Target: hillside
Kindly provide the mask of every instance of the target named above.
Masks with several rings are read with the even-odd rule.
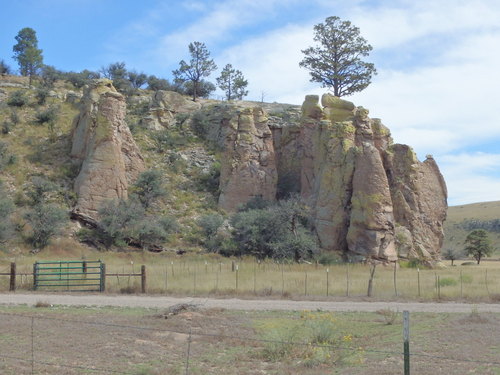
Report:
[[[446,184],[433,157],[420,162],[410,146],[394,143],[389,130],[380,120],[370,118],[366,109],[331,95],[308,95],[302,107],[277,103],[226,102],[204,99],[196,101],[172,91],[130,90],[120,93],[108,79],[88,80],[86,86],[78,88],[67,80],[60,80],[50,87],[28,87],[21,77],[6,76],[0,79],[1,166],[0,173],[7,196],[3,206],[15,207],[9,221],[11,230],[4,249],[15,247],[27,252],[32,247],[43,248],[48,241],[35,239],[39,229],[56,217],[61,208],[73,218],[63,222],[65,230],[59,241],[78,241],[101,248],[130,246],[158,251],[164,248],[181,250],[205,248],[228,255],[250,253],[262,257],[292,257],[296,260],[317,256],[319,251],[335,251],[347,259],[358,261],[369,258],[384,262],[394,261],[400,257],[432,262],[438,259],[443,236],[442,224],[446,214]],[[243,206],[249,213],[239,214]]]
[[[494,201],[492,202],[485,202],[455,206],[450,206],[448,210],[448,216],[444,226],[445,230],[445,239],[443,249],[455,249],[462,250],[464,247],[463,243],[468,233],[472,230],[482,228],[487,230],[493,243],[495,250],[495,257],[500,256],[500,230],[498,230],[498,221],[500,221],[500,201]]]

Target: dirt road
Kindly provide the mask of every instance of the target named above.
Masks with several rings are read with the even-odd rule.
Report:
[[[401,311],[406,310],[413,312],[426,312],[467,313],[475,309],[479,312],[493,312],[500,313],[500,304],[494,304],[440,303],[398,302],[336,301],[311,301],[232,299],[200,298],[157,296],[90,294],[80,295],[62,294],[16,293],[2,293],[0,297],[0,305],[18,305],[23,304],[32,305],[38,302],[44,302],[56,305],[95,306],[139,307],[152,308],[165,308],[180,303],[193,303],[208,308],[222,308],[236,310],[305,310],[346,311],[372,312],[382,309],[389,309]]]

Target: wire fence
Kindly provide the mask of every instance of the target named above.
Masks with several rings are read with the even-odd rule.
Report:
[[[16,374],[122,374],[140,375],[157,374],[263,374],[270,373],[331,374],[334,369],[349,371],[349,366],[326,358],[364,358],[371,362],[376,357],[388,365],[386,374],[401,374],[404,352],[396,350],[383,350],[365,347],[354,347],[341,341],[337,344],[312,343],[299,340],[279,340],[256,337],[244,332],[238,335],[229,333],[235,328],[221,329],[210,329],[201,325],[188,324],[175,328],[164,327],[165,319],[150,319],[148,326],[109,322],[51,316],[18,314],[0,312],[0,373],[5,375]],[[432,354],[421,351],[412,351],[410,355],[413,369],[420,374],[433,373],[437,370],[453,374],[463,374],[473,368],[483,374],[497,374],[500,370],[500,360],[481,360]],[[322,358],[307,362],[309,355],[320,352]],[[286,372],[282,369],[287,366],[297,367],[297,372]],[[287,353],[298,353],[298,360],[287,358]],[[356,373],[372,373],[372,362],[365,371]]]
[[[321,296],[325,297],[338,296],[370,296],[376,298],[417,298],[422,300],[451,299],[475,300],[482,299],[500,301],[500,262],[488,262],[480,266],[461,266],[436,269],[403,268],[396,265],[379,265],[375,269],[363,264],[339,264],[333,265],[260,262],[247,260],[218,262],[202,261],[160,260],[145,265],[144,273],[141,265],[133,264],[106,264],[106,275],[105,288],[107,292],[130,293],[138,293],[143,292],[161,294],[216,295],[232,294],[237,295],[249,294],[263,296]],[[17,289],[33,289],[33,279],[31,266],[22,265],[17,267],[17,274],[14,278]],[[3,267],[0,273],[0,290],[9,290],[9,275],[10,269]],[[368,288],[372,276],[371,288]]]

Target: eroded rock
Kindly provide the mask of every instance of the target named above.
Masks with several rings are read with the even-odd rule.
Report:
[[[89,216],[96,218],[97,212],[104,201],[112,199],[125,199],[128,195],[128,188],[144,169],[144,161],[125,121],[126,104],[123,95],[117,92],[110,80],[101,79],[93,82],[86,90],[82,99],[80,113],[74,120],[73,141],[71,155],[76,162],[81,164],[80,171],[74,183],[74,189],[78,196],[75,210]]]

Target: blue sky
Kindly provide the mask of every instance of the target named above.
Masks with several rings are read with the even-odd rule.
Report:
[[[264,0],[186,1],[150,0],[0,0],[3,17],[0,26],[0,57],[16,69],[16,64],[11,59],[16,34],[23,26],[36,29],[40,48],[44,49],[44,62],[63,70],[98,69],[113,62],[124,61],[128,68],[169,78],[181,59],[187,59],[187,45],[193,41],[204,41],[220,69],[228,63],[241,70],[249,82],[249,99],[301,104],[306,94],[323,94],[326,90],[309,81],[308,72],[297,65],[302,57],[301,51],[312,44],[313,26],[329,16],[335,15],[354,23],[374,48],[369,60],[375,63],[378,73],[369,89],[347,98],[370,110],[371,116],[380,118],[391,130],[395,142],[412,145],[421,160],[431,153],[441,168],[449,188],[449,203],[453,205],[500,199],[500,117],[496,111],[499,107],[500,65],[500,0],[308,0]]]

